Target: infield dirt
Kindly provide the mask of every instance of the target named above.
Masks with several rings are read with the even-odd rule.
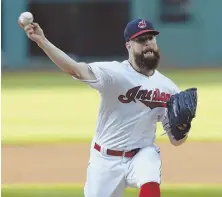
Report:
[[[22,145],[18,146],[6,145],[2,145],[2,184],[51,184],[62,183],[83,184],[85,180],[89,154],[89,144],[85,143],[75,144],[51,144],[47,145],[43,144],[35,145]],[[166,142],[156,143],[161,147],[162,169],[162,183],[171,184],[175,183],[180,184],[185,183],[192,184],[190,183],[207,184],[222,184],[222,156],[221,152],[222,148],[222,142],[188,142],[179,147],[175,147]]]

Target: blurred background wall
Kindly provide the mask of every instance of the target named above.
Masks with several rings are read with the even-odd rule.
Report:
[[[222,66],[222,39],[220,39],[222,32],[221,10],[222,4],[222,0],[15,0],[2,0],[2,68],[7,69],[36,68],[53,68],[54,66],[39,48],[32,42],[27,39],[25,33],[18,27],[17,20],[21,12],[28,11],[32,12],[36,21],[40,24],[49,40],[58,47],[70,55],[78,60],[87,62],[105,60],[122,60],[127,57],[127,51],[125,50],[123,32],[125,26],[129,20],[139,17],[143,17],[153,22],[155,26],[161,33],[158,37],[158,41],[162,54],[162,63],[166,67],[217,67]]]

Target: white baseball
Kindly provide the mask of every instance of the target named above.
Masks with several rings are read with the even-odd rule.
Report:
[[[19,17],[19,22],[24,26],[25,26],[33,22],[33,17],[32,13],[28,12],[23,12]]]

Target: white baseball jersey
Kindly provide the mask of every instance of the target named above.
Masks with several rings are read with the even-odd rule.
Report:
[[[144,183],[152,182],[161,183],[161,162],[159,146],[154,145],[156,129],[156,123],[159,121],[166,122],[166,103],[172,94],[180,91],[173,82],[156,70],[152,76],[148,77],[135,71],[128,61],[118,62],[114,61],[112,62],[96,62],[88,65],[97,78],[93,81],[86,81],[92,87],[99,91],[101,98],[97,124],[96,133],[91,145],[89,164],[87,168],[87,174],[86,183],[84,189],[84,193],[86,197],[121,197],[125,187],[135,187],[140,188]],[[107,149],[129,151],[136,148],[141,148],[134,157],[130,158],[119,156],[112,156],[107,154]],[[95,142],[101,146],[101,150],[97,151],[94,147]]]
[[[110,149],[119,150],[129,150],[146,147],[153,144],[155,140],[156,127],[156,123],[162,121],[166,114],[166,102],[172,94],[174,94],[180,91],[178,87],[169,79],[156,70],[152,76],[148,77],[135,71],[128,61],[119,62],[115,61],[111,62],[96,62],[88,64],[89,67],[98,79],[94,81],[85,81],[92,87],[99,91],[101,98],[100,106],[97,123],[96,132],[94,139],[99,145],[104,146]]]

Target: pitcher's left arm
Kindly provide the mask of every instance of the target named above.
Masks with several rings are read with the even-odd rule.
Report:
[[[185,135],[184,138],[180,139],[181,140],[176,140],[173,135],[172,135],[170,126],[169,121],[168,115],[166,115],[163,120],[162,123],[163,129],[164,127],[165,132],[167,135],[169,139],[171,144],[175,146],[178,146],[182,144],[187,140],[188,136],[189,135]],[[181,129],[185,129],[186,127],[186,125],[179,127]]]

